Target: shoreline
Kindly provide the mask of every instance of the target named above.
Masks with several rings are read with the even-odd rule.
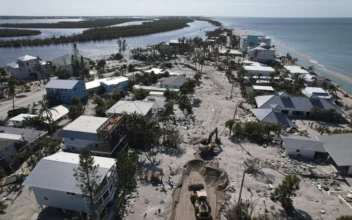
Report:
[[[338,72],[336,72],[325,67],[312,63],[310,57],[306,55],[295,50],[285,46],[275,41],[275,46],[276,46],[293,54],[305,61],[312,64],[315,68],[321,71],[326,73],[326,74],[347,82],[351,84],[352,84],[352,77],[350,77]],[[233,34],[237,35],[238,36],[244,35],[248,35],[248,31],[246,30],[237,29],[233,29]],[[348,92],[339,87],[338,90],[339,91],[344,94],[351,98],[351,94]],[[339,85],[335,82],[329,77],[326,78],[329,78],[334,85],[336,86]],[[303,66],[298,60],[298,65]],[[322,74],[316,73],[317,75],[321,75]]]

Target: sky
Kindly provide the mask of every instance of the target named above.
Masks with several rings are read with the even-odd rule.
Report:
[[[222,16],[245,17],[352,17],[352,0],[171,0],[94,0],[1,0],[0,15],[44,16],[105,16],[154,15],[170,15],[193,16]]]

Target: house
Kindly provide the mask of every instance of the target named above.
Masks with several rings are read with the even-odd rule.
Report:
[[[303,70],[300,66],[284,66],[284,69],[290,74],[292,78],[297,74],[301,75],[305,76],[304,75],[308,74],[308,70],[307,72],[304,68]]]
[[[326,88],[332,83],[331,80],[324,76],[315,75],[309,74],[305,74],[303,77],[307,86],[315,87],[319,86],[318,87]]]
[[[314,107],[321,109],[331,109],[335,110],[337,114],[343,114],[344,112],[330,101],[325,99],[321,99],[314,95],[309,98],[305,96],[291,96],[284,92],[280,92],[276,95],[269,95],[259,96],[255,97],[257,107],[261,109],[269,109],[273,106],[279,106],[282,108],[281,112],[286,115],[303,116],[310,116],[311,110]]]
[[[265,43],[265,45],[270,46],[271,44],[271,38],[263,36],[249,35],[243,35],[245,36],[241,36],[240,41],[240,50],[243,52],[247,52],[249,47],[249,49],[250,49],[255,47],[259,45],[261,44],[259,43]]]
[[[79,166],[79,154],[63,152],[59,152],[52,155],[41,159],[30,174],[23,183],[24,186],[30,187],[37,201],[38,205],[86,213],[91,214],[89,201],[85,195],[84,196],[74,175]],[[97,174],[99,177],[97,180],[98,190],[95,194],[94,201],[97,207],[97,214],[100,216],[107,205],[109,203],[114,199],[116,188],[114,184],[117,177],[115,159],[110,158],[93,156],[94,160],[94,165],[98,166]]]
[[[270,73],[276,72],[275,71],[272,67],[264,66],[260,66],[254,65],[256,66],[243,66],[243,69],[246,71],[245,76],[259,76],[257,75],[266,76],[270,76]]]
[[[329,99],[327,100],[331,99],[331,97],[329,93],[323,89],[318,87],[307,87],[301,90],[302,94],[303,94],[309,98],[313,96],[314,95],[315,95],[319,98],[324,99]]]
[[[269,93],[275,93],[275,91],[273,87],[271,86],[265,86],[257,85],[254,85],[250,86],[246,86],[247,95],[248,94],[253,93],[255,91],[259,91]]]
[[[282,109],[280,106],[272,106],[272,108],[264,109],[251,109],[251,111],[253,114],[258,120],[262,122],[276,124],[280,124],[286,127],[290,127],[295,128],[297,127],[285,114],[281,113]]]
[[[149,96],[147,97],[142,101],[147,102],[152,102],[156,104],[153,108],[163,109],[166,103],[166,97],[162,96]]]
[[[323,135],[317,137],[319,141],[325,142],[324,143],[324,147],[326,151],[329,155],[330,157],[335,163],[343,172],[343,173],[348,175],[352,175],[352,149],[351,145],[352,141],[352,134],[348,133],[348,134]]]
[[[295,157],[298,156],[303,156],[308,158],[313,159],[319,155],[326,155],[326,151],[324,147],[324,142],[319,140],[320,139],[306,137],[302,136],[291,135],[289,136],[281,136],[282,141],[282,145],[287,155]]]
[[[264,43],[262,43],[258,46],[248,50],[248,55],[250,60],[263,63],[271,63],[275,60],[276,56],[276,52],[275,48],[271,47],[270,45],[268,46]]]
[[[84,81],[80,80],[51,80],[45,85],[46,91],[46,95],[48,99],[54,99],[61,103],[65,103],[70,104],[71,102],[72,97],[77,97],[82,100],[88,96],[85,85]]]
[[[24,56],[18,57],[16,61],[8,64],[6,65],[5,70],[11,75],[15,78],[20,80],[31,79],[38,79],[42,78],[42,73],[44,77],[51,74],[51,68],[50,66],[47,62],[39,60],[37,57],[26,55]]]
[[[154,115],[155,111],[158,107],[154,102],[138,101],[119,101],[109,109],[106,112],[107,115],[119,114],[123,114],[125,113],[129,115],[133,113],[136,113],[144,116],[151,117]]]
[[[73,55],[69,54],[67,54],[63,56],[55,59],[51,61],[52,63],[52,65],[56,66],[56,69],[59,70],[66,72],[71,76],[73,75],[73,71],[72,58]],[[83,58],[84,62],[84,66],[88,71],[90,70],[90,66],[89,59],[87,58]],[[81,62],[81,59],[78,61]]]
[[[31,148],[31,143],[32,143],[37,139],[43,136],[48,132],[44,131],[43,131],[31,129],[24,129],[9,127],[0,126],[0,159],[3,158],[9,163],[11,164],[15,161],[13,157],[14,154],[18,152],[25,147],[28,146]]]
[[[81,116],[72,122],[62,129],[58,136],[63,138],[65,145],[64,150],[72,152],[79,152],[88,147],[92,154],[97,155],[112,156],[116,151],[120,147],[125,147],[125,134],[123,128],[125,120],[125,116],[123,115],[117,116],[119,115],[112,114],[109,118],[105,117]]]
[[[163,88],[151,86],[145,86],[135,85],[134,84],[133,89],[142,89],[146,91],[153,92],[160,92],[164,93],[167,89],[169,89],[169,91],[179,92],[180,89],[166,88]]]
[[[37,115],[31,114],[20,114],[14,117],[9,119],[8,121],[9,126],[20,127],[24,126],[23,125],[24,120],[28,117],[37,117]]]
[[[222,48],[219,50],[219,54],[222,56],[243,56],[243,53],[240,51],[233,49],[226,49]]]
[[[103,87],[107,94],[108,93],[118,92],[125,89],[127,87],[128,81],[128,79],[129,78],[120,76],[118,77],[105,78],[92,81],[85,83],[86,87],[86,89],[89,93],[90,91],[94,92],[98,91],[98,90]]]
[[[180,89],[182,86],[187,80],[187,78],[183,76],[170,76],[168,77],[164,77],[160,79],[159,80],[160,83],[162,88],[167,88]]]
[[[173,39],[169,41],[168,45],[171,46],[178,46],[180,43],[178,39]]]
[[[64,105],[60,105],[55,107],[50,108],[51,115],[53,122],[57,122],[62,120],[65,119],[69,119],[68,114],[69,113],[69,109],[65,106]],[[42,116],[45,117],[47,117],[48,116],[46,112],[43,112]]]

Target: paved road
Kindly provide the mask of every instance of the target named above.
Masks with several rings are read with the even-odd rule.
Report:
[[[42,100],[43,99],[43,95],[47,94],[46,93],[44,88],[42,88],[38,91],[34,91],[27,93],[22,93],[19,95],[25,95],[28,97],[19,98],[15,98],[15,106],[16,108],[21,107],[27,107],[28,105],[32,105],[33,102],[37,102]],[[0,117],[3,119],[7,117],[7,111],[12,110],[12,100],[8,100],[6,101],[0,102]]]

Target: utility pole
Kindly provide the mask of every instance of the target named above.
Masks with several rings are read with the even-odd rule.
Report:
[[[239,216],[239,220],[241,220],[242,216],[241,209],[241,197],[244,181],[245,175],[247,171],[247,169],[245,169],[243,173],[241,184],[239,196],[237,204],[237,207],[239,215],[238,218]]]

